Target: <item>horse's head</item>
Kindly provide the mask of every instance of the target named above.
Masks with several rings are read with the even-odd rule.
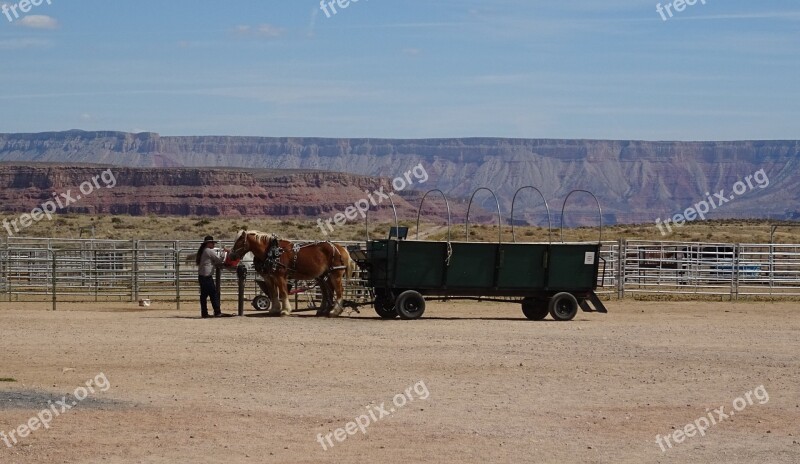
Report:
[[[244,230],[241,230],[238,234],[233,247],[229,254],[230,259],[234,260],[241,259],[250,251],[250,243],[249,236],[253,235]]]
[[[265,240],[266,234],[256,231],[249,231],[242,230],[238,234],[233,247],[229,254],[231,260],[242,259],[248,252],[252,252],[256,259],[265,259],[267,248],[269,245],[268,240]]]

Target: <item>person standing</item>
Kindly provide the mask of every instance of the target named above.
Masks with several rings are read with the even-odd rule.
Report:
[[[208,312],[207,301],[210,297],[214,313],[214,317],[223,317],[220,306],[220,297],[219,290],[216,286],[214,279],[215,269],[224,264],[224,259],[219,257],[214,250],[216,246],[216,242],[212,236],[206,236],[198,251],[196,258],[196,263],[198,266],[198,278],[200,289],[200,300],[201,318],[207,318],[211,317]]]

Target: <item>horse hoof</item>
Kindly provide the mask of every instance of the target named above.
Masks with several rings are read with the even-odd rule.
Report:
[[[281,311],[280,316],[283,317],[287,317],[291,315],[291,312],[287,311]]]

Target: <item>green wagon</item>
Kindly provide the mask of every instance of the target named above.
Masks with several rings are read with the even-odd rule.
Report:
[[[607,313],[606,309],[595,293],[601,268],[600,243],[504,243],[500,237],[497,243],[485,243],[450,241],[445,241],[403,240],[404,230],[396,225],[387,239],[367,239],[365,251],[354,256],[360,265],[367,273],[367,284],[374,292],[374,307],[379,316],[387,318],[417,319],[425,312],[425,299],[474,299],[494,301],[507,301],[511,297],[520,302],[525,316],[533,320],[542,320],[549,314],[554,320],[565,321],[573,319],[579,309]],[[467,214],[466,227],[469,238],[469,214],[475,194],[473,194]],[[429,193],[442,191],[434,190],[423,196],[423,203]],[[512,236],[514,222],[512,201]],[[420,226],[417,216],[417,233]]]

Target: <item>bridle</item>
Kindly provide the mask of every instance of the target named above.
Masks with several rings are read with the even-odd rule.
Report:
[[[234,260],[238,258],[240,259],[244,257],[250,250],[249,249],[247,238],[249,234],[245,233],[240,236],[241,244],[236,244],[234,246],[230,253],[230,258]],[[237,243],[238,243],[239,239],[237,239]]]

